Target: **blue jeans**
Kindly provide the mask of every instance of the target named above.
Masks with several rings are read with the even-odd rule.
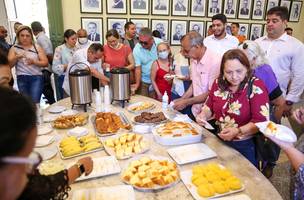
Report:
[[[32,98],[32,99],[35,103],[39,103],[40,101],[41,96],[43,87],[43,76],[41,75],[18,75],[17,78],[17,83],[20,93],[24,94]]]
[[[253,138],[249,139],[241,141],[226,141],[225,143],[231,147],[237,150],[238,151],[251,162],[254,166],[258,167],[258,163],[256,159],[256,151],[255,144]]]
[[[63,99],[64,95],[64,91],[62,87],[63,85],[65,75],[59,75],[61,76],[55,75],[55,82],[57,83],[55,83],[57,90],[57,101],[60,101],[58,100]]]

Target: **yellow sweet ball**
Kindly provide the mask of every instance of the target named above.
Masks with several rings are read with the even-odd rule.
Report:
[[[206,178],[210,184],[211,183],[216,182],[220,180],[220,178],[216,173],[209,171],[211,172],[206,173]]]
[[[203,172],[203,166],[201,165],[195,165],[194,167],[193,165],[192,172],[194,174],[196,174],[201,175]]]
[[[207,185],[208,184],[208,180],[202,176],[196,179],[192,182],[194,185],[198,187],[200,185]]]
[[[216,182],[212,184],[214,189],[215,189],[215,192],[221,194],[223,194],[229,192],[229,188],[221,181],[217,181],[219,182]]]
[[[201,197],[205,197],[205,198],[214,196],[215,193],[211,190],[210,191],[208,185],[201,185],[197,188],[197,192]]]
[[[223,169],[218,172],[220,173],[218,173],[221,178],[221,179],[225,180],[232,176],[232,172],[231,174],[230,170],[227,169]]]
[[[241,189],[242,185],[239,179],[235,177],[230,177],[232,178],[227,179],[225,182],[228,187],[232,190],[237,190]]]

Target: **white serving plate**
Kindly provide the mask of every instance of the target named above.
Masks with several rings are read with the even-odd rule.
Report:
[[[297,141],[297,137],[295,133],[289,128],[285,126],[280,124],[276,124],[277,128],[277,132],[268,136],[272,136],[279,140],[286,142],[288,142],[292,143]],[[266,131],[269,121],[267,121],[263,122],[255,123],[255,124],[264,135],[268,135],[267,131]]]
[[[54,130],[53,129],[50,125],[51,124],[42,124],[37,127],[38,129],[37,134],[38,136],[43,135],[45,135],[50,133]]]
[[[201,142],[202,138],[202,133],[196,129],[198,133],[198,135],[188,135],[176,137],[170,136],[171,135],[161,136],[159,135],[156,130],[161,126],[162,126],[162,124],[157,126],[152,129],[152,133],[156,142],[162,145],[169,145],[167,146],[176,145],[181,145],[188,144],[197,143]]]
[[[94,199],[103,200],[135,200],[135,193],[133,187],[128,185],[116,185],[118,186],[102,187],[98,188],[86,189],[75,190],[72,195],[72,200],[90,200]]]
[[[70,136],[81,137],[86,135],[90,132],[89,131],[87,128],[77,126],[74,128],[69,130],[67,134]]]
[[[137,160],[141,159],[143,157],[148,157],[153,160],[167,160],[171,162],[175,162],[170,159],[171,158],[161,156],[157,156],[146,154],[141,154],[131,159],[130,160],[126,166],[125,165],[124,169],[121,174],[121,180],[125,183],[129,185],[130,185],[130,183],[124,180],[123,180],[122,176],[124,171],[125,171],[131,162]],[[180,180],[180,178],[179,177],[176,181],[170,184],[164,186],[160,186],[158,185],[153,188],[146,188],[140,187],[133,185],[132,185],[136,190],[144,192],[154,192],[159,190],[163,190],[164,189],[169,188],[177,184]],[[180,174],[180,169],[177,165],[177,168]]]
[[[229,195],[243,191],[245,188],[243,184],[242,187],[242,188],[238,190],[230,190],[229,192],[222,194],[217,194],[213,196],[208,198],[204,198],[200,196],[197,192],[197,188],[191,181],[192,174],[192,170],[185,170],[180,173],[181,177],[182,180],[184,184],[195,200],[201,200],[212,199]],[[222,167],[224,167],[223,165]],[[234,199],[233,197],[232,199]]]
[[[168,154],[180,165],[207,159],[213,158],[217,156],[218,155],[205,144],[201,143],[196,143],[198,144],[193,144],[181,146],[179,147],[171,148],[167,150]]]
[[[231,195],[218,198],[215,199],[219,200],[251,200],[251,199],[248,195],[244,194],[238,194],[236,195]]]
[[[65,116],[78,114],[79,112],[80,111],[69,109],[68,110],[64,110],[60,115]]]
[[[132,113],[139,114],[142,112],[150,111],[154,109],[155,108],[155,104],[154,104],[150,107],[149,108],[137,111],[133,111],[131,108],[135,106],[139,106],[145,102],[135,102],[137,103],[130,104],[127,108],[128,111]]]
[[[105,156],[103,157],[95,158],[91,159],[93,160],[93,169],[91,173],[87,176],[84,174],[78,178],[77,177],[76,182],[94,178],[106,176],[114,174],[117,174],[121,172],[121,169],[117,160],[114,156]],[[68,166],[70,166],[76,163],[72,163]]]
[[[46,114],[44,115],[43,116],[43,122],[47,123],[48,122],[52,122],[56,120],[58,116],[59,118],[59,115],[57,114]]]
[[[97,135],[101,137],[105,137],[115,135],[121,132],[122,129],[125,132],[131,131],[132,129],[131,130],[127,130],[120,128],[117,132],[113,133],[108,133],[102,134],[97,131],[96,127],[95,118],[96,120],[96,115],[92,115],[94,116],[91,116],[91,121],[93,125],[96,136]],[[117,112],[119,113],[114,113],[118,115],[124,124],[131,124],[128,119],[124,114],[123,112]]]
[[[41,155],[43,160],[48,160],[54,157],[55,155],[56,157],[57,152],[57,148],[55,147],[50,147],[46,148],[38,148],[33,151],[36,151],[37,152]]]
[[[62,106],[51,106],[48,110],[48,112],[53,113],[60,113],[66,110],[66,107]]]
[[[148,125],[134,125],[133,128],[133,132],[141,134],[151,133],[151,129],[152,127]]]
[[[39,136],[36,138],[35,147],[43,147],[48,145],[54,142],[54,136],[44,135],[40,136]]]
[[[121,134],[117,135],[108,137],[103,140],[103,145],[106,152],[107,153],[112,156],[114,156],[119,160],[127,159],[146,152],[151,149],[150,148],[151,144],[150,144],[149,140],[144,137],[142,139],[146,144],[147,142],[147,148],[143,149],[142,150],[141,152],[136,154],[134,153],[130,154],[132,155],[125,156],[121,158],[117,157],[115,151],[111,148],[105,145],[105,141],[108,139],[112,138],[115,139],[121,136]]]

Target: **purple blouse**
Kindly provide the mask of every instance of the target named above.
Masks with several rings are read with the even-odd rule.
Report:
[[[282,93],[281,89],[280,88],[275,75],[272,69],[268,64],[263,64],[265,65],[261,65],[254,69],[254,76],[255,76],[264,82],[265,85],[268,91],[270,101],[275,99],[281,95]]]

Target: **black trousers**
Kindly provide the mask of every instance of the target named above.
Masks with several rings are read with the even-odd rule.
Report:
[[[49,104],[51,104],[55,103],[55,101],[53,89],[51,83],[51,78],[50,78],[52,73],[47,70],[42,70],[43,77],[43,81],[44,85],[43,88],[43,92],[42,92],[43,94],[46,98]]]

